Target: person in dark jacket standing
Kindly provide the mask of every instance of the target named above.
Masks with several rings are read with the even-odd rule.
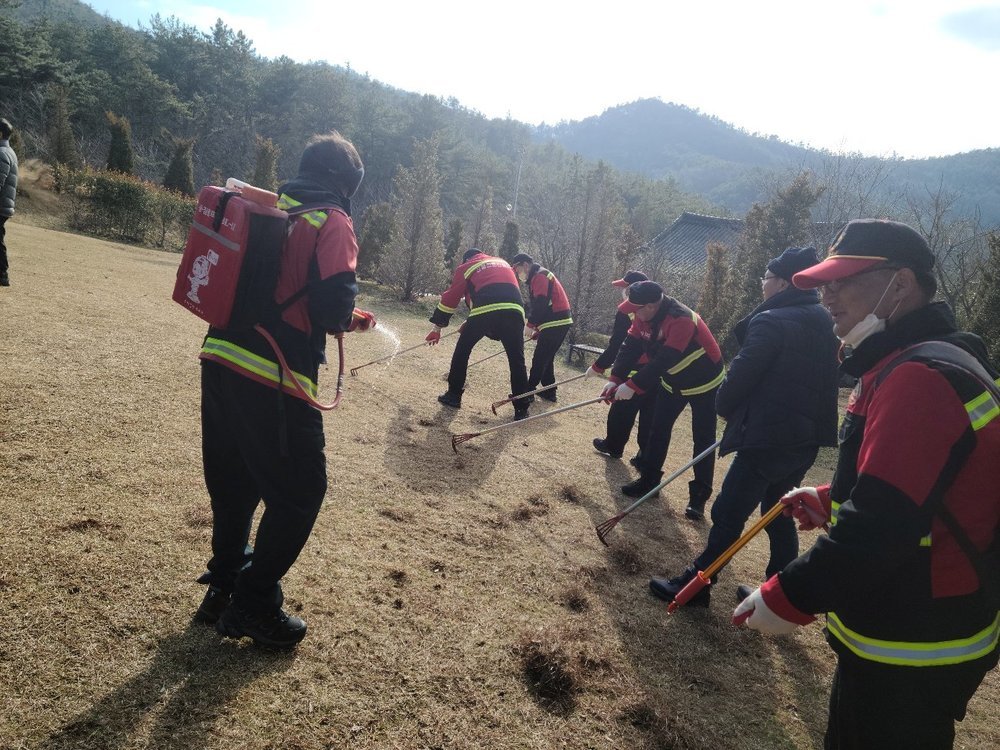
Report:
[[[309,536],[328,487],[322,414],[303,399],[291,381],[295,377],[305,390],[315,395],[327,332],[366,330],[375,323],[371,314],[355,309],[357,244],[350,215],[350,200],[365,174],[360,157],[351,143],[336,132],[312,138],[302,154],[297,177],[280,188],[280,209],[315,203],[324,207],[295,217],[285,241],[274,299],[276,310],[262,325],[278,343],[292,372],[282,368],[269,344],[258,331],[210,328],[202,349],[202,439],[204,474],[213,512],[212,557],[200,582],[210,585],[195,619],[214,624],[222,636],[248,636],[261,645],[291,648],[306,635],[306,622],[284,612],[281,580],[298,557]],[[248,545],[254,513],[262,500],[264,505],[252,550]],[[279,313],[277,307],[303,289],[307,292]]]
[[[641,281],[628,287],[628,298],[619,307],[619,311],[636,315],[601,396],[607,401],[629,400],[636,395],[656,390],[656,404],[649,438],[642,447],[643,456],[638,479],[622,487],[623,494],[639,497],[654,489],[660,482],[675,420],[689,403],[692,411],[693,455],[698,455],[713,445],[716,439],[715,393],[724,376],[721,351],[711,331],[696,313],[665,293],[660,285],[651,281]],[[696,464],[693,481],[689,482],[689,505],[701,509],[711,494],[714,475],[714,452]],[[644,355],[647,361],[638,365]]]
[[[613,402],[609,408],[605,438],[594,438],[593,445],[596,451],[612,458],[621,458],[638,415],[638,426],[636,440],[639,447],[638,452],[629,462],[637,468],[641,466],[642,446],[648,437],[656,399],[656,389],[643,394],[637,394],[630,399]],[[606,372],[613,364],[633,322],[634,314],[627,314],[616,309],[611,335],[607,347],[586,372],[586,377],[606,377]],[[621,290],[622,300],[626,300],[628,287],[633,283],[649,280],[645,273],[629,269],[620,279],[612,281],[612,286]],[[645,364],[641,358],[639,364]]]
[[[511,260],[511,265],[520,280],[528,286],[529,310],[522,338],[536,341],[526,388],[529,393],[540,386],[555,384],[554,359],[573,322],[570,304],[564,289],[555,274],[536,263],[530,255],[520,253]],[[557,388],[552,388],[539,394],[539,398],[553,402],[557,402]]]
[[[448,376],[448,391],[437,398],[441,404],[454,408],[460,408],[465,386],[469,359],[474,346],[485,337],[501,341],[506,353],[510,372],[511,396],[528,392],[522,331],[525,321],[523,302],[516,275],[508,262],[473,248],[464,253],[462,262],[455,270],[451,286],[441,295],[441,299],[430,319],[433,329],[425,338],[429,346],[439,343],[441,329],[447,325],[461,300],[465,299],[469,312],[467,320],[460,329],[459,339],[454,351]],[[528,413],[528,399],[513,400],[515,419],[524,419]]]
[[[651,578],[650,591],[668,602],[698,573],[706,568],[739,537],[756,505],[765,513],[802,480],[816,458],[820,446],[835,446],[837,429],[837,343],[829,313],[820,304],[816,291],[795,289],[790,280],[795,273],[818,263],[814,248],[790,248],[769,262],[761,282],[764,301],[735,327],[734,334],[741,347],[716,395],[716,411],[726,422],[719,455],[737,451],[712,508],[712,526],[706,546],[685,571],[671,579]],[[771,547],[766,577],[774,575],[798,555],[798,540],[793,519],[781,516],[766,528]],[[708,606],[712,588],[703,588],[689,603]]]
[[[9,121],[0,118],[0,286],[9,286],[9,266],[7,250],[5,243],[5,222],[14,215],[17,185],[18,181],[18,159],[9,142],[13,129]]]
[[[933,255],[924,237],[904,223],[872,219],[848,222],[823,262],[792,277],[798,288],[819,288],[843,348],[842,370],[859,379],[840,427],[838,464],[831,485],[794,490],[780,500],[805,529],[830,521],[830,535],[821,535],[813,547],[749,595],[734,612],[734,619],[767,634],[787,634],[824,613],[828,643],[837,654],[824,747],[829,749],[940,750],[954,747],[955,726],[987,672],[997,665],[1000,642],[1000,600],[991,595],[990,547],[997,552],[1000,515],[1000,407],[987,382],[997,376],[977,336],[958,331],[948,305],[932,301],[936,291]],[[911,349],[920,342],[936,342],[937,348],[965,358],[969,365],[958,368],[941,357],[923,357]]]

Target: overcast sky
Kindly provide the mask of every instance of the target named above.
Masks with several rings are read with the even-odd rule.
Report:
[[[718,0],[711,2],[665,0],[601,2],[574,0],[513,0],[489,4],[458,0],[364,0],[350,4],[313,0],[279,3],[269,0],[89,0],[94,9],[135,27],[156,13],[175,17],[206,32],[218,18],[251,37],[259,55],[343,64],[399,89],[456,98],[462,105],[492,117],[509,117],[532,124],[582,119],[623,103],[650,96],[694,108],[747,130],[816,147],[886,156],[927,157],[1000,146],[1000,2],[996,0]]]

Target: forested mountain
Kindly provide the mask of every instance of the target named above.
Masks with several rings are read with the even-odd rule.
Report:
[[[589,159],[602,159],[619,168],[656,178],[674,178],[682,189],[700,194],[739,215],[760,199],[760,184],[773,180],[772,175],[805,168],[821,173],[827,171],[831,153],[748,133],[722,121],[683,106],[650,98],[611,108],[599,116],[539,129],[538,137],[551,140]],[[969,218],[979,209],[986,225],[1000,226],[1000,147],[933,159],[905,160],[852,156],[859,164],[856,169],[880,173],[882,202],[890,205],[908,193],[912,200],[926,199],[926,194],[943,191],[954,196],[953,212]]]

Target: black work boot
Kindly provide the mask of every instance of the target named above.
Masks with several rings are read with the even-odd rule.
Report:
[[[515,406],[514,415],[514,421],[519,421],[525,419],[529,416],[529,409],[527,405],[522,406]]]
[[[612,458],[619,459],[623,456],[621,452],[614,452],[609,449],[607,445],[606,439],[596,438],[593,441],[593,445],[596,451]]]
[[[706,502],[711,496],[713,489],[696,480],[689,482],[689,503],[685,511],[685,515],[688,519],[695,520],[700,520],[704,518],[704,513]]]
[[[550,389],[552,390],[543,391],[537,394],[538,397],[553,403],[557,403],[557,398],[556,389]]]
[[[627,496],[637,498],[642,497],[658,486],[662,477],[662,472],[657,472],[653,473],[643,473],[639,478],[632,482],[621,487],[621,491]],[[658,496],[660,492],[656,492],[654,496]]]
[[[252,638],[255,644],[275,648],[292,648],[302,640],[306,634],[306,623],[300,618],[289,615],[280,608],[265,612],[251,611],[234,602],[223,612],[216,623],[216,629],[219,634],[225,637],[237,638],[246,636]]]
[[[7,272],[2,272],[0,275],[0,286],[10,286],[9,276]]]
[[[743,601],[752,594],[754,590],[751,586],[744,584],[737,585],[736,594],[737,603],[741,603]]]
[[[231,592],[227,592],[214,585],[210,585],[201,604],[195,614],[193,619],[197,622],[201,622],[207,624],[215,624],[223,612],[229,605],[232,597]]]
[[[449,390],[443,394],[439,395],[437,399],[441,404],[457,409],[461,408],[462,396],[462,391],[456,394]]]
[[[650,592],[656,597],[671,603],[680,592],[697,574],[697,569],[690,565],[679,575],[671,579],[651,578],[649,582]],[[710,586],[706,586],[688,601],[688,605],[697,606],[708,606],[710,602]]]
[[[642,461],[643,457],[641,449],[639,450],[636,455],[629,460],[630,465],[637,469],[641,471],[642,467]]]

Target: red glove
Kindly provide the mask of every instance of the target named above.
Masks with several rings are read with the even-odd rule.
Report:
[[[428,344],[430,346],[436,345],[440,340],[441,336],[440,334],[441,330],[440,326],[435,326],[433,330],[425,336],[425,340]]]
[[[823,527],[831,520],[831,502],[829,494],[829,485],[816,488],[811,487],[795,488],[779,499],[784,506],[784,515],[794,517],[799,523],[798,530],[805,531]]]
[[[350,332],[365,332],[376,326],[376,320],[373,314],[359,308],[355,308],[352,312],[352,318],[347,330]]]

